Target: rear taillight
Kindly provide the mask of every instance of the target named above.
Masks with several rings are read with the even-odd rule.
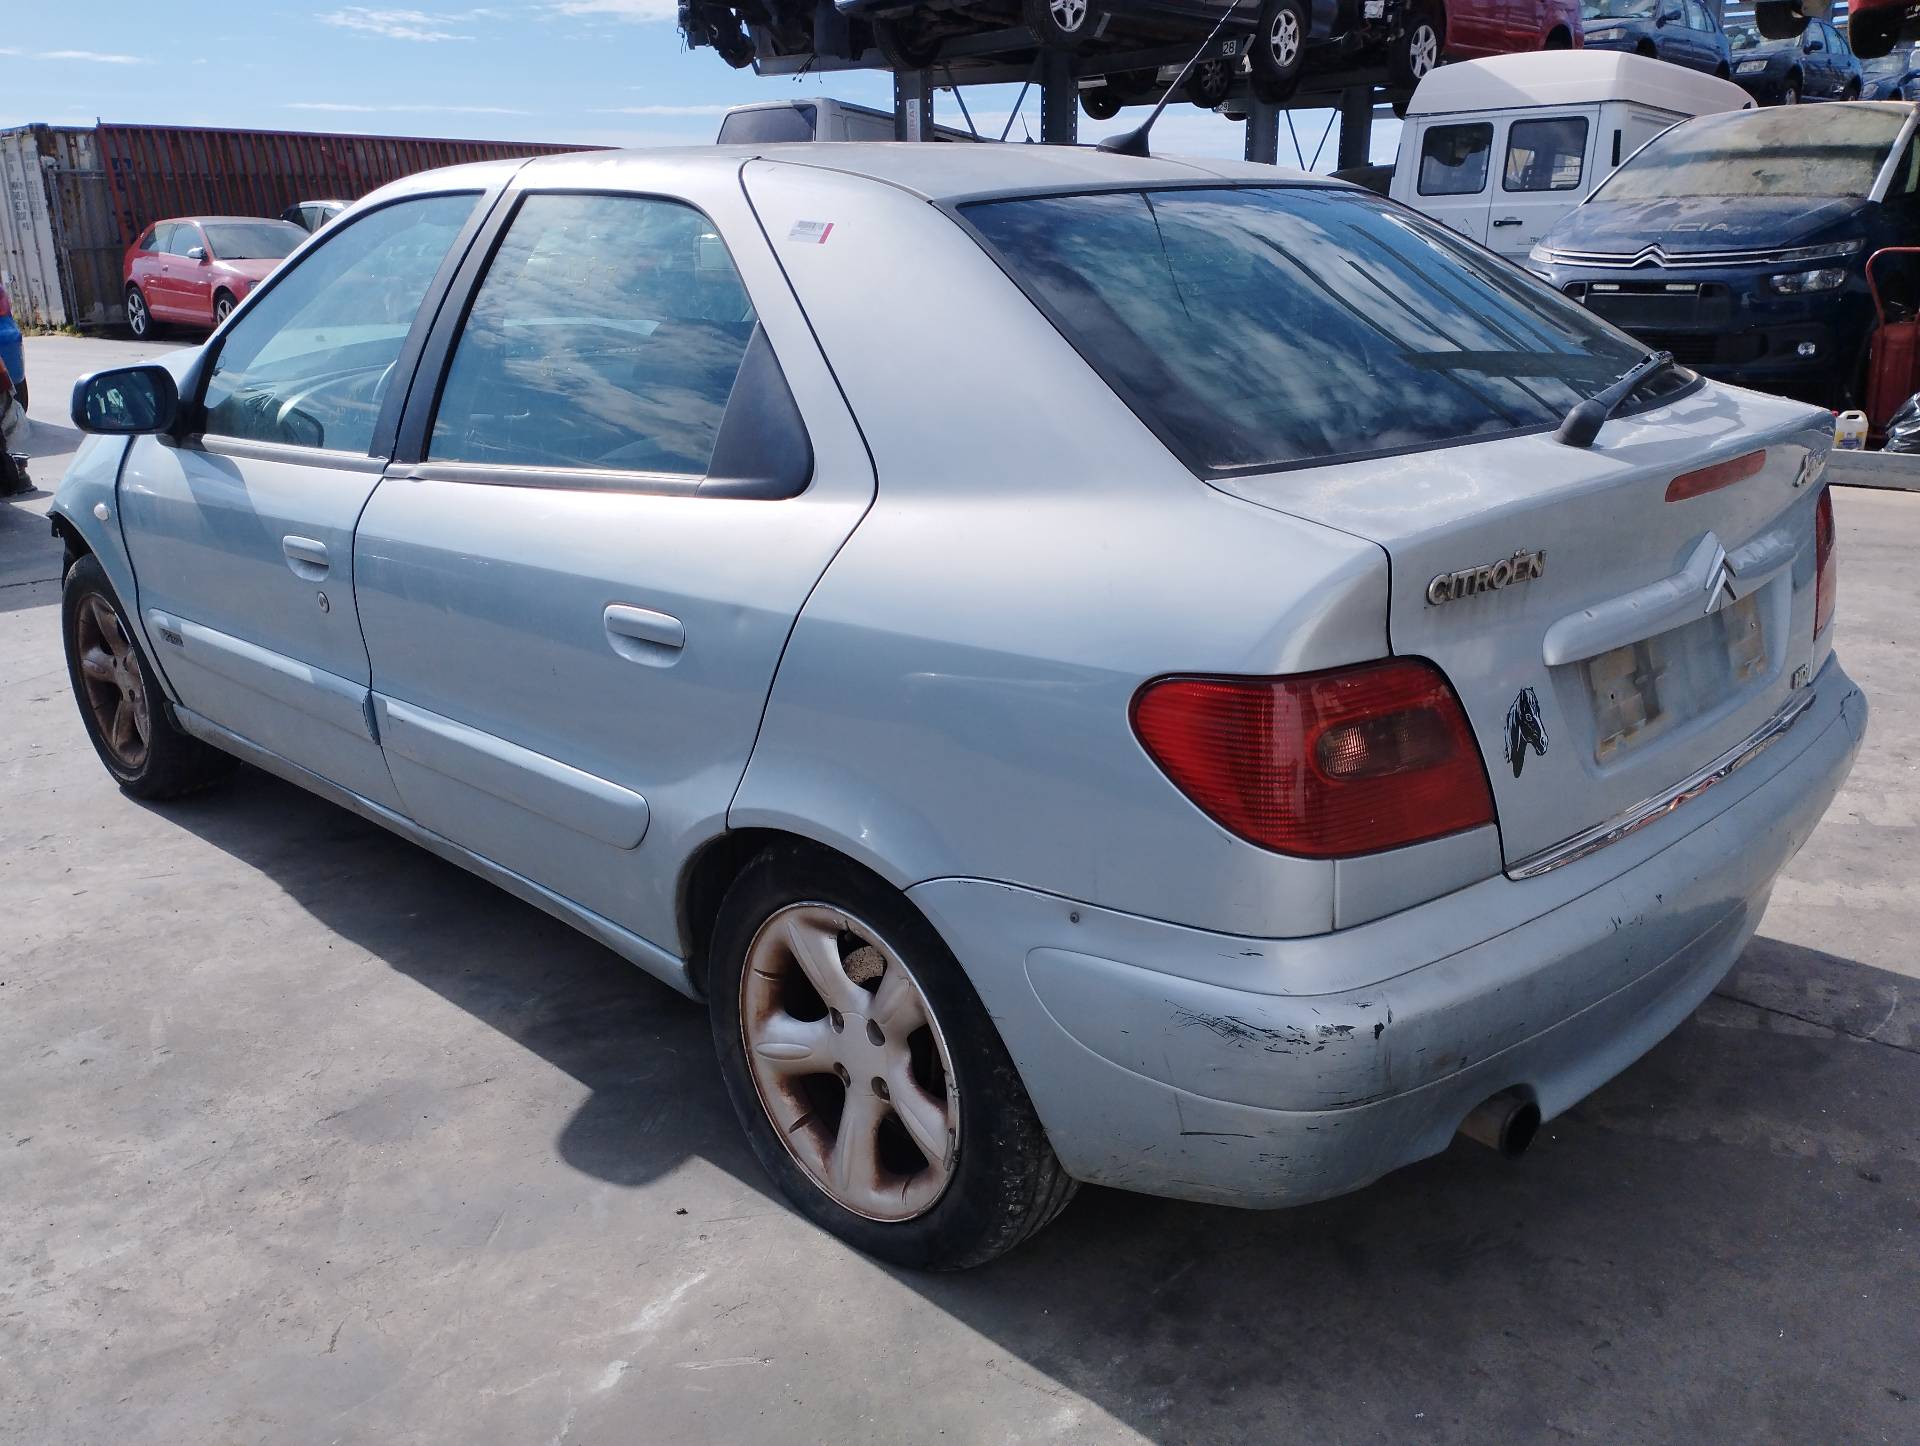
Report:
[[[1494,822],[1493,803],[1482,760],[1461,705],[1444,676],[1430,662],[1390,660],[1320,673],[1274,678],[1168,677],[1147,684],[1134,696],[1132,726],[1149,755],[1187,797],[1223,827],[1252,843],[1279,852],[1317,858],[1349,856],[1407,845]]]
[[[1837,597],[1837,562],[1835,556],[1835,529],[1830,488],[1823,488],[1817,502],[1815,518],[1816,570],[1815,637],[1827,629],[1833,618]]]

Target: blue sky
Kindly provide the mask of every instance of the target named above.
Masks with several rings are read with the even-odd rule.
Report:
[[[640,145],[707,143],[729,104],[799,95],[827,95],[889,108],[890,78],[875,72],[843,72],[797,79],[730,70],[711,50],[685,51],[674,23],[674,0],[525,0],[509,4],[412,8],[274,3],[172,6],[109,0],[59,5],[31,1],[0,30],[0,125],[108,121]],[[1238,155],[1240,126],[1181,104],[1171,109],[1155,133],[1158,150]],[[1005,124],[1017,87],[968,91],[968,105],[981,129]],[[1304,111],[1293,118],[1310,159],[1328,116]],[[1080,122],[1083,140],[1126,127],[1140,112],[1129,110],[1113,123]],[[1011,136],[1039,129],[1038,98],[1030,93]],[[962,124],[954,98],[942,92],[935,106],[942,123]],[[1376,127],[1376,151],[1391,150],[1390,124]],[[1330,169],[1336,140],[1328,138],[1318,168]],[[1294,160],[1283,128],[1282,160]]]

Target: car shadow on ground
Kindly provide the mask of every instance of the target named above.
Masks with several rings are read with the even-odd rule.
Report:
[[[1515,1165],[1466,1144],[1343,1199],[1285,1212],[1249,1213],[1086,1189],[1052,1228],[1002,1262],[958,1276],[893,1272],[896,1280],[1059,1385],[1057,1400],[1035,1394],[1035,1415],[1081,1399],[1151,1439],[1398,1439],[1913,1438],[1920,1426],[1920,1163],[1912,1105],[1920,1095],[1920,1014],[1913,980],[1763,938],[1713,999],[1641,1063],[1543,1131],[1531,1155]],[[773,1193],[736,1128],[711,1056],[704,1011],[554,920],[364,821],[272,778],[245,769],[229,788],[161,810],[166,818],[262,871],[330,928],[583,1084],[592,1092],[556,1141],[566,1163],[602,1181],[639,1186],[698,1154],[764,1195]]]

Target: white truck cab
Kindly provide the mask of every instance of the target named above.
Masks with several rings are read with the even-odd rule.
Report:
[[[760,144],[797,141],[846,142],[872,141],[887,142],[895,139],[893,113],[825,97],[749,103],[731,108],[724,115],[715,141],[719,144]],[[933,140],[973,142],[982,138],[950,126],[936,126]]]
[[[1424,77],[1409,101],[1389,195],[1518,262],[1541,236],[1646,142],[1680,120],[1704,113],[1751,108],[1755,103],[1743,89],[1723,79],[1634,54],[1582,49],[1504,55],[1441,66]]]

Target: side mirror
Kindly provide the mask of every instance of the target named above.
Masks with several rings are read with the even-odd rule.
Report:
[[[207,259],[207,252],[204,246],[195,245],[189,248],[186,254],[187,258],[196,262],[204,263]]]
[[[83,433],[102,435],[132,435],[165,432],[174,427],[180,408],[178,389],[172,374],[160,365],[147,364],[96,372],[76,382],[70,412],[72,423]]]

